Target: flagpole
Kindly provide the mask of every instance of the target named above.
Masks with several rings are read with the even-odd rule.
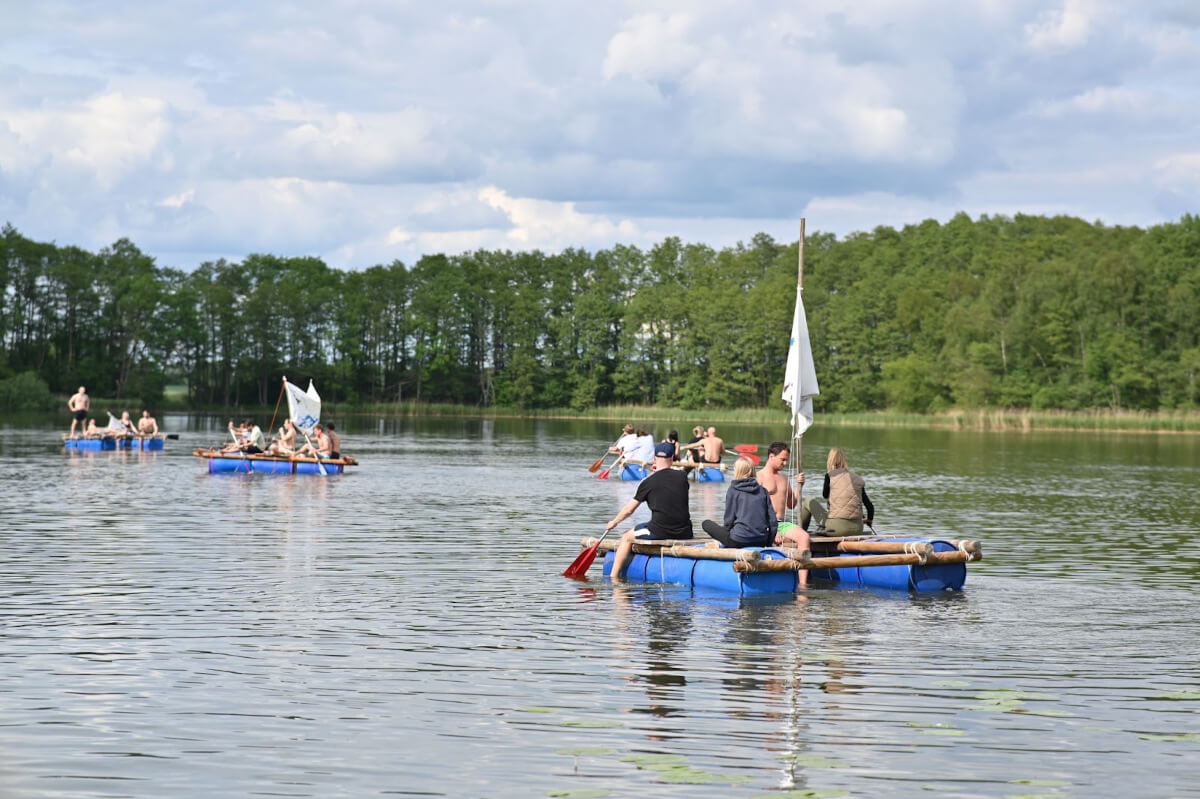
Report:
[[[800,223],[798,250],[798,278],[796,302],[800,303],[802,299],[804,264],[805,229],[805,218],[801,216]],[[795,429],[795,416],[793,413],[793,435],[796,447],[795,460],[797,470],[803,473],[802,452],[802,431],[797,433]],[[797,502],[798,506],[797,513],[802,506],[803,498],[803,485],[798,492],[799,497]]]

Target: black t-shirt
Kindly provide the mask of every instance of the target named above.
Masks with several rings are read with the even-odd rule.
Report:
[[[689,483],[683,472],[672,469],[664,469],[652,473],[640,482],[633,498],[647,504],[651,511],[651,518],[648,524],[648,530],[656,536],[668,538],[692,538],[693,532],[688,503]]]

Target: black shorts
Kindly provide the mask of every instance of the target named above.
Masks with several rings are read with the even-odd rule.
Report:
[[[259,454],[263,452],[263,450],[254,445],[248,445],[242,451],[247,454]]]
[[[75,410],[74,413],[74,419],[77,421],[85,421],[87,417],[88,411],[86,410]]]

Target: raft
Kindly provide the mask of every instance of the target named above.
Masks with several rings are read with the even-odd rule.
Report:
[[[794,593],[799,589],[798,570],[809,570],[809,585],[824,583],[832,587],[889,589],[925,593],[962,590],[966,580],[966,562],[983,558],[978,541],[873,537],[850,539],[817,538],[813,539],[814,549],[832,554],[814,557],[811,551],[780,547],[731,549],[708,539],[635,543],[625,578],[629,581],[689,585],[745,596]],[[603,574],[610,577],[617,541],[605,540],[599,546],[605,552]],[[594,537],[580,543],[585,548],[597,543]]]
[[[117,449],[117,439],[112,437],[92,438],[72,438],[64,435],[63,441],[66,449],[74,451],[98,451],[113,450]]]
[[[165,439],[161,434],[154,436],[132,436],[118,439],[119,447],[123,449],[131,449],[151,451],[160,451],[165,449]]]
[[[694,468],[695,479],[699,482],[724,482],[725,480],[722,468],[718,465],[698,466],[692,462],[676,461],[672,464],[676,468]],[[646,464],[639,462],[625,462],[617,476],[620,480],[631,481],[639,481],[645,478],[650,472]]]
[[[358,465],[354,458],[345,456],[339,459],[322,459],[319,463],[316,459],[308,457],[291,459],[286,457],[259,454],[247,455],[236,453],[225,453],[200,449],[196,449],[192,455],[208,460],[208,473],[245,473],[326,475],[343,474],[346,466]]]

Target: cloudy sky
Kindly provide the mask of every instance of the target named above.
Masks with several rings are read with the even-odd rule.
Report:
[[[165,265],[190,268],[205,260],[262,252],[317,255],[344,269],[477,248],[534,249],[651,244],[669,235],[722,247],[762,231],[791,242],[802,214],[810,229],[839,233],[967,214],[1064,213],[1114,224],[1153,224],[1200,211],[1200,3],[1193,0],[866,0],[517,2],[513,0],[211,3],[199,0],[0,0],[0,217],[29,237],[96,249],[126,236]]]

